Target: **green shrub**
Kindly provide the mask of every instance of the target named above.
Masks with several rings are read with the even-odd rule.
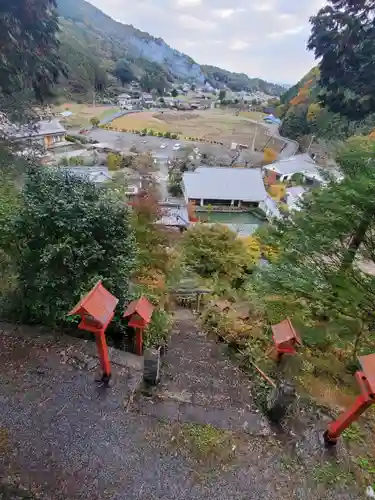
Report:
[[[171,134],[168,130],[167,132],[164,132],[163,136],[166,138],[171,138]]]
[[[66,314],[99,279],[103,279],[104,286],[119,299],[119,310],[128,298],[128,286],[130,277],[133,271],[135,240],[129,220],[129,212],[120,195],[113,191],[109,192],[84,179],[78,178],[60,170],[45,168],[31,171],[22,193],[22,206],[14,225],[12,238],[17,240],[19,254],[18,259],[20,320],[50,325],[66,321]]]
[[[144,335],[144,346],[147,348],[153,347],[157,347],[166,343],[171,325],[171,317],[165,310],[155,309],[153,313],[151,321],[149,325],[145,330]]]
[[[203,224],[198,224],[186,231],[183,242],[183,250],[187,265],[196,273],[205,278],[211,277],[217,275],[232,280],[244,277],[249,264],[248,252],[243,241],[237,237],[237,234],[229,229],[225,226],[217,224],[210,226]]]

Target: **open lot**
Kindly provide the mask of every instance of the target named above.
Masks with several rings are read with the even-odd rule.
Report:
[[[250,121],[250,117],[236,116],[233,112],[209,109],[211,110],[187,111],[172,111],[168,110],[155,112],[151,111],[132,114],[120,117],[112,122],[112,128],[119,131],[124,130],[133,130],[152,129],[156,132],[166,132],[177,133],[182,138],[187,138],[192,137],[202,139],[209,141],[220,141],[227,145],[234,142],[251,146],[255,137],[255,149],[262,149],[269,139],[269,133],[267,128]],[[279,152],[285,142],[276,137],[270,141],[269,145]]]
[[[68,127],[84,127],[90,125],[90,119],[94,116],[101,120],[107,116],[112,115],[118,111],[118,108],[111,106],[99,105],[95,106],[84,104],[68,103],[64,103],[64,104],[54,107],[53,110],[54,113],[60,113],[65,111],[69,111],[74,114],[63,121]]]

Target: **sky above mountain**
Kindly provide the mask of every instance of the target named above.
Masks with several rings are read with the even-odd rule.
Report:
[[[301,78],[314,64],[314,56],[306,50],[306,44],[310,31],[309,18],[326,2],[322,0],[137,0],[90,0],[91,3],[116,20],[126,24],[132,24],[137,28],[147,32],[156,37],[161,37],[174,48],[189,55],[199,63],[215,65],[231,71],[242,72],[271,81],[283,81],[293,83]]]

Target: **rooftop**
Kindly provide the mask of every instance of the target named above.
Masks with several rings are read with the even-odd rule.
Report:
[[[320,174],[316,164],[312,158],[306,153],[303,154],[299,154],[279,161],[266,166],[267,170],[272,170],[282,175],[288,175],[298,173],[303,173],[307,172],[316,174]]]
[[[186,196],[191,199],[233,200],[239,200],[247,202],[258,202],[266,199],[267,195],[262,178],[261,170],[256,168],[236,168],[214,167],[199,167],[193,172],[188,172],[183,175],[183,182]]]
[[[35,137],[47,135],[61,134],[62,135],[66,133],[66,130],[62,124],[57,120],[42,120],[33,124],[18,127],[15,125],[11,125],[6,132],[11,135],[15,138],[20,138]]]
[[[62,167],[65,171],[82,178],[85,178],[92,182],[97,183],[102,183],[112,179],[107,167],[97,166],[88,167],[84,166],[80,167],[79,166],[75,167]]]
[[[189,226],[189,217],[188,212],[186,206],[170,203],[160,203],[162,214],[161,218],[155,223],[169,227],[185,227]]]

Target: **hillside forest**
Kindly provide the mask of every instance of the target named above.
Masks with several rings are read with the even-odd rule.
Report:
[[[211,66],[200,66],[188,56],[169,47],[162,39],[158,39],[129,25],[118,23],[85,0],[58,0],[60,53],[66,68],[66,77],[61,79],[60,85],[56,89],[56,93],[77,100],[91,99],[93,90],[108,97],[119,91],[117,87],[134,79],[138,80],[145,90],[154,89],[161,93],[175,81],[186,81],[202,83],[207,82],[216,87],[226,85],[234,91],[245,90],[260,90],[272,95],[280,95],[285,88],[256,78],[249,78],[246,74],[233,73]]]
[[[370,135],[375,127],[375,110],[372,54],[375,47],[375,29],[373,23],[374,6],[372,2],[362,1],[330,0],[327,5],[315,16],[311,18],[312,30],[307,47],[314,52],[317,58],[322,58],[319,66],[315,67],[296,84],[281,96],[281,104],[276,112],[283,120],[281,134],[297,140],[306,148],[312,137],[329,141],[339,141],[356,134]]]

